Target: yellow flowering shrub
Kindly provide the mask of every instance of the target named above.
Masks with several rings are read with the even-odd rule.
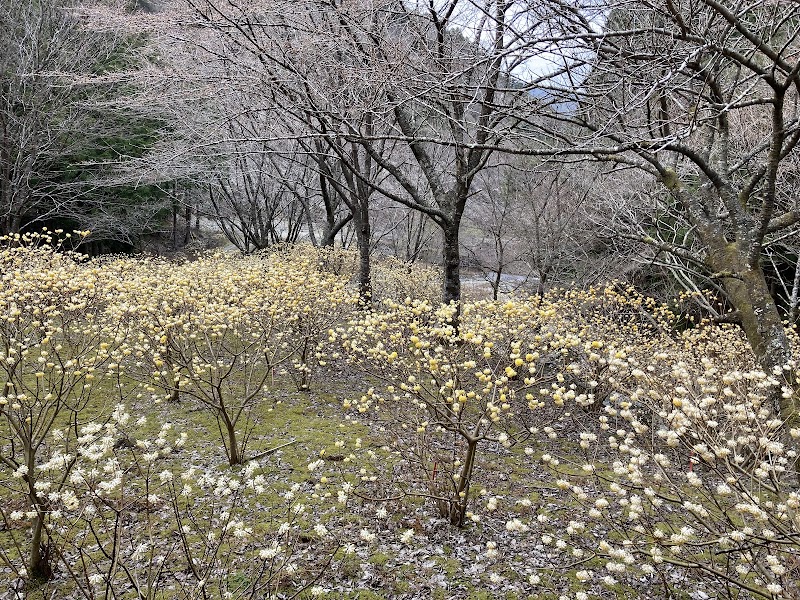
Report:
[[[117,351],[125,335],[122,324],[105,322],[105,309],[111,294],[102,284],[99,269],[83,264],[80,256],[67,252],[53,252],[59,244],[57,236],[46,233],[0,239],[0,372],[0,463],[12,474],[5,486],[14,495],[24,500],[31,523],[31,532],[24,571],[34,578],[50,577],[52,557],[46,529],[53,495],[58,495],[64,480],[52,482],[42,479],[39,470],[43,446],[56,422],[67,423],[67,431],[76,431],[81,420],[81,413],[92,397],[98,395],[97,383],[104,378],[113,378],[117,371]],[[72,463],[65,461],[62,471],[68,473]]]
[[[454,328],[455,307],[439,305],[433,270],[386,261],[376,263],[376,300],[371,310],[359,310],[348,254],[297,247],[245,258],[212,254],[186,262],[124,257],[89,260],[59,249],[55,235],[6,238],[0,250],[0,433],[2,561],[24,585],[52,576],[56,564],[68,574],[74,594],[88,598],[130,590],[145,598],[177,591],[187,597],[241,597],[304,591],[333,563],[337,539],[318,513],[324,500],[336,501],[336,516],[368,546],[380,543],[379,529],[356,522],[364,505],[378,503],[382,520],[415,497],[430,501],[444,522],[471,529],[484,560],[501,568],[503,544],[483,537],[499,522],[505,542],[535,541],[545,549],[523,557],[531,594],[562,594],[563,588],[538,589],[544,573],[566,572],[582,598],[624,581],[671,585],[670,581],[712,581],[717,588],[769,599],[800,595],[800,499],[795,468],[800,434],[774,417],[780,396],[797,392],[784,384],[800,376],[794,362],[771,374],[760,371],[741,332],[735,326],[680,322],[679,304],[665,307],[618,284],[584,290],[556,290],[543,297],[464,303]],[[307,464],[304,484],[280,486],[281,470],[246,460],[263,441],[265,410],[288,383],[303,391],[324,373],[353,392],[341,399],[352,428]],[[209,444],[201,435],[158,422],[166,411],[201,411],[217,429],[229,465],[194,461]],[[530,478],[548,494],[545,502],[524,498],[504,505]],[[405,523],[396,538],[403,548],[415,542],[417,530]],[[300,546],[311,543],[330,559],[320,565]],[[516,479],[503,494],[492,489],[513,473]],[[493,571],[490,584],[505,580]]]
[[[374,256],[371,264],[372,298],[379,303],[385,300],[403,301],[407,298],[426,301],[433,305],[440,302],[442,289],[441,270],[438,266],[418,262],[409,263],[391,256]],[[303,263],[316,264],[321,272],[328,273],[349,281],[350,285],[356,286],[359,260],[357,250],[327,247],[317,248],[307,244],[300,244],[292,246],[283,246],[264,252],[265,256],[276,257],[291,263]]]
[[[48,484],[45,529],[54,564],[67,573],[77,595],[87,598],[123,594],[127,597],[214,597],[243,598],[289,590],[296,594],[313,583],[325,566],[305,554],[299,540],[313,537],[317,552],[331,554],[337,547],[333,536],[322,536],[312,525],[320,503],[301,492],[298,484],[275,487],[269,470],[253,460],[238,471],[180,464],[192,437],[166,421],[152,434],[146,417],[134,418],[121,403],[106,418],[81,425],[75,438],[67,429],[54,429],[45,459],[38,466],[40,484]],[[33,510],[0,511],[13,533],[35,515]],[[2,551],[3,561],[19,574],[25,574],[16,557]]]
[[[528,413],[538,408],[538,401],[531,391],[543,381],[537,367],[539,341],[531,335],[540,325],[540,313],[515,302],[465,304],[458,331],[452,325],[454,307],[435,307],[424,301],[386,302],[383,311],[357,317],[347,325],[330,330],[330,338],[340,343],[352,366],[366,374],[375,383],[361,397],[346,400],[344,406],[357,415],[367,413],[370,421],[378,424],[381,438],[388,438],[388,446],[403,466],[398,470],[409,474],[410,481],[403,481],[403,493],[428,497],[436,503],[439,513],[453,524],[463,526],[471,516],[469,509],[479,450],[489,445],[510,447],[527,434]]]
[[[620,316],[641,308],[648,300],[615,296],[614,290],[605,290],[603,304],[611,297],[620,308],[602,316],[593,311],[590,323],[575,319],[593,380],[592,386],[605,390],[603,402],[592,413],[580,410],[583,402],[569,394],[574,385],[566,382],[542,395],[566,410],[559,422],[537,432],[540,465],[552,471],[557,487],[570,495],[569,517],[581,525],[548,537],[550,544],[566,556],[596,563],[588,579],[610,585],[627,573],[664,580],[676,568],[699,572],[699,576],[724,587],[740,589],[759,597],[793,597],[798,593],[795,558],[800,548],[800,499],[794,467],[799,431],[786,431],[777,415],[777,396],[797,392],[782,385],[780,374],[759,371],[742,333],[734,326],[702,326],[680,332],[667,327],[666,308],[651,306],[649,324],[620,321]],[[606,533],[598,543],[582,533],[596,527]],[[588,369],[582,365],[571,370],[579,373]],[[794,371],[797,366],[788,363],[784,369]],[[569,308],[560,313],[569,321]],[[580,450],[565,453],[563,446]]]
[[[679,569],[761,597],[790,597],[798,592],[796,555],[800,549],[800,508],[794,464],[800,431],[787,431],[775,415],[778,395],[796,393],[780,384],[785,378],[759,371],[742,333],[735,326],[707,324],[682,331],[672,309],[617,286],[583,291],[557,291],[545,297],[464,304],[458,332],[450,324],[452,313],[422,302],[385,303],[385,310],[361,317],[330,332],[355,366],[369,378],[369,390],[344,402],[354,420],[370,424],[384,447],[363,449],[350,455],[354,465],[373,464],[346,493],[381,501],[408,494],[432,499],[442,517],[457,525],[480,520],[480,509],[471,501],[470,490],[491,477],[478,471],[480,455],[525,443],[528,469],[551,471],[553,488],[565,498],[560,508],[540,509],[534,520],[510,519],[506,528],[509,535],[546,531],[552,516],[572,524],[540,535],[565,565],[576,560],[594,567],[580,570],[579,580],[591,585],[612,585],[628,575],[662,581]],[[497,498],[490,495],[485,509],[498,510]]]
[[[356,301],[341,279],[319,272],[311,261],[292,261],[276,253],[264,259],[256,257],[237,258],[213,255],[182,264],[165,261],[136,261],[121,259],[107,267],[124,279],[127,292],[118,294],[116,304],[109,309],[117,314],[131,314],[137,321],[138,333],[126,349],[130,354],[131,372],[153,390],[152,399],[160,402],[159,392],[176,401],[181,395],[192,399],[211,412],[217,420],[227,458],[232,465],[242,463],[254,424],[249,418],[255,402],[269,401],[269,393],[278,374],[289,373],[301,390],[309,388],[313,365],[325,365],[321,334],[351,310]]]

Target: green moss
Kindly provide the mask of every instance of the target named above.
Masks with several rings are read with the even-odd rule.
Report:
[[[387,598],[385,596],[368,590],[364,590],[355,593],[354,595],[350,596],[354,600],[384,600]]]
[[[391,557],[388,555],[381,553],[374,553],[369,557],[369,562],[377,566],[382,567],[386,565],[390,561]]]
[[[432,559],[440,569],[446,573],[449,578],[456,578],[462,571],[462,566],[460,561],[456,559],[445,557],[447,556],[436,556]]]

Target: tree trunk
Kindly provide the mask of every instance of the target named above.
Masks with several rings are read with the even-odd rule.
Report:
[[[50,579],[52,575],[52,570],[46,545],[44,531],[44,514],[37,505],[37,516],[34,518],[32,526],[32,535],[28,568],[29,577],[34,580],[41,581],[46,581]]]
[[[450,524],[459,527],[463,527],[466,515],[466,511],[468,504],[471,479],[473,471],[477,448],[477,441],[471,439],[468,443],[464,463],[460,473],[457,487],[455,491],[454,498],[451,502],[449,518]]]
[[[335,218],[334,209],[331,196],[328,189],[328,180],[322,168],[322,162],[320,162],[319,180],[321,193],[324,205],[326,220],[325,227],[320,244],[321,247],[331,247],[334,245],[335,237],[338,232]]]
[[[323,248],[330,247],[334,247],[335,236],[330,234],[333,232],[329,229],[324,232],[320,242],[319,246]]]
[[[226,411],[225,410],[221,410],[219,415],[222,420],[225,427],[225,434],[228,440],[227,449],[228,458],[230,466],[234,466],[242,463],[242,456],[239,447],[234,424],[230,419]]]
[[[368,213],[366,213],[366,209],[362,207],[358,212],[357,218],[354,218],[359,254],[359,303],[362,307],[367,308],[371,306],[372,302],[371,269],[370,251],[371,237],[371,230]]]
[[[774,300],[770,293],[764,274],[760,266],[749,266],[743,252],[736,243],[731,243],[712,252],[708,260],[714,269],[723,274],[732,276],[724,278],[724,287],[740,317],[744,332],[759,364],[766,373],[771,374],[779,370],[781,381],[795,391],[786,397],[778,389],[773,398],[775,412],[784,422],[785,431],[800,427],[800,386],[793,372],[782,369],[792,358],[791,344]],[[797,443],[786,435],[786,439],[795,450],[800,450]]]
[[[459,224],[455,223],[443,228],[444,239],[443,248],[443,266],[444,270],[443,293],[443,303],[448,304],[452,302],[459,306],[461,298],[460,261],[459,232]],[[457,308],[457,316],[461,310]]]
[[[242,457],[240,453],[234,427],[232,423],[228,421],[226,425],[229,441],[229,462],[231,466],[241,464],[242,462]]]
[[[495,273],[494,278],[492,282],[493,300],[498,300],[499,293],[500,287],[502,280],[502,266],[498,266],[498,270]]]
[[[368,199],[360,199],[351,204],[351,212],[355,229],[358,246],[358,303],[363,308],[368,308],[372,306],[372,278],[370,258],[370,246],[372,242],[372,231],[369,220],[369,208]]]
[[[311,213],[307,200],[303,200],[303,216],[305,220],[309,239],[313,247],[318,247],[318,243],[313,219]]]
[[[185,209],[185,226],[183,243],[184,247],[190,243],[191,237],[191,225],[192,209],[191,204],[187,201]]]
[[[177,203],[173,202],[172,207],[172,245],[172,249],[175,250],[177,249],[178,229],[177,223],[178,217],[178,207]]]
[[[36,514],[32,522],[31,531],[32,535],[28,560],[28,574],[31,579],[39,581],[45,581],[50,579],[52,575],[49,553],[45,540],[46,534],[44,526],[45,510],[42,500],[36,492],[34,474],[36,468],[35,463],[35,449],[26,442],[24,455],[28,473],[26,479],[28,486],[28,499]]]
[[[339,233],[352,219],[352,213],[351,213],[330,227],[326,226],[325,230],[320,241],[320,247],[333,247],[335,243],[335,238]]]
[[[552,265],[549,265],[544,268],[538,270],[539,274],[539,277],[537,285],[537,295],[541,297],[545,295],[546,289],[546,283],[549,273],[552,268]]]

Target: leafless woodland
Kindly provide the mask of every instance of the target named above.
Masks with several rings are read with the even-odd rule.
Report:
[[[4,234],[54,223],[94,230],[96,238],[139,249],[154,234],[174,248],[201,243],[211,229],[243,253],[295,242],[351,246],[359,251],[358,287],[364,304],[371,303],[371,263],[382,255],[439,263],[443,273],[442,302],[460,302],[463,280],[486,279],[491,294],[543,292],[555,286],[585,286],[621,279],[656,294],[707,290],[698,310],[716,320],[740,323],[760,364],[770,372],[792,357],[783,321],[796,321],[800,304],[797,184],[800,72],[800,6],[794,1],[694,0],[207,0],[97,1],[4,0],[0,8],[0,228]],[[796,399],[775,399],[784,420],[797,422]]]

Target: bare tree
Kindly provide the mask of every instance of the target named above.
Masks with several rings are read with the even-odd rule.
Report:
[[[518,200],[509,193],[502,181],[503,173],[499,167],[491,170],[487,169],[482,172],[476,185],[480,190],[467,208],[465,218],[470,227],[462,238],[462,243],[471,262],[480,269],[482,275],[491,287],[493,300],[497,300],[501,291],[510,286],[514,292],[526,283],[532,274],[525,261],[523,238],[527,233],[523,227],[516,227],[516,221],[523,217]],[[514,282],[508,285],[509,277]]]
[[[502,161],[497,166],[482,173],[478,186],[481,191],[468,211],[477,233],[478,248],[472,248],[466,243],[468,250],[484,271],[496,297],[503,281],[506,289],[515,290],[525,288],[543,294],[554,285],[588,285],[621,275],[608,258],[608,248],[602,237],[603,230],[594,223],[594,208],[598,201],[595,192],[598,170],[584,165],[567,168],[557,162],[549,162],[533,157],[515,156]]]
[[[0,233],[17,232],[26,220],[50,216],[69,197],[57,180],[72,158],[84,148],[90,112],[83,105],[90,87],[87,83],[88,76],[114,50],[106,35],[86,31],[72,12],[70,3],[28,0],[17,2],[3,0],[0,4]]]
[[[359,251],[359,296],[363,305],[370,305],[372,296],[371,273],[372,227],[370,215],[372,200],[383,176],[382,170],[373,160],[372,156],[356,143],[340,139],[326,137],[323,142],[317,140],[314,157],[321,176],[321,181],[328,196],[335,194],[348,209],[351,224],[354,230]],[[360,126],[367,132],[374,131],[372,114],[366,114]]]
[[[553,40],[563,41],[552,53],[558,54],[565,75],[552,78],[546,92],[559,100],[561,109],[552,111],[546,133],[540,136],[557,156],[591,155],[625,169],[638,168],[660,182],[665,193],[660,198],[663,208],[685,220],[689,228],[687,242],[650,235],[640,236],[642,242],[686,260],[718,282],[733,306],[757,359],[767,372],[784,373],[788,385],[797,386],[792,372],[782,369],[792,358],[792,350],[764,274],[765,250],[800,219],[796,196],[780,192],[794,177],[793,161],[800,138],[800,115],[797,102],[800,89],[800,5],[787,2],[744,3],[725,0],[704,0],[689,4],[664,0],[639,0],[606,4],[593,2],[583,10],[565,10],[560,21],[552,23]],[[798,427],[798,395],[778,394],[776,401],[788,426]],[[596,15],[609,14],[607,21],[588,16],[590,8]]]
[[[209,216],[220,228],[228,240],[243,252],[247,253],[281,243],[293,243],[298,241],[301,231],[306,227],[311,178],[314,174],[309,164],[303,164],[293,155],[287,159],[282,156],[283,151],[272,148],[263,143],[243,141],[236,144],[225,152],[219,152],[228,158],[213,175],[208,187]]]
[[[241,53],[257,73],[270,100],[281,105],[287,118],[304,124],[306,138],[324,140],[329,152],[338,156],[354,179],[349,190],[363,185],[362,196],[371,188],[386,198],[423,213],[443,231],[444,302],[460,300],[460,226],[475,178],[495,151],[511,148],[511,133],[520,122],[518,114],[527,114],[541,103],[530,91],[535,85],[523,77],[526,60],[541,50],[532,41],[543,15],[522,10],[528,5],[512,0],[478,3],[471,0],[453,0],[424,3],[392,0],[371,2],[333,3],[310,0],[293,3],[290,12],[278,5],[190,0],[203,25],[218,32],[240,55],[226,54],[226,59],[239,61]],[[368,163],[388,176],[376,182],[375,171],[363,167]]]
[[[425,5],[410,2],[390,3],[372,8],[385,18],[366,21],[340,9],[339,17],[351,39],[369,60],[383,70],[394,69],[398,63],[404,64],[398,77],[385,87],[383,94],[388,108],[386,119],[394,137],[404,142],[425,185],[420,185],[409,176],[404,164],[375,150],[373,140],[362,138],[361,142],[382,166],[393,176],[404,193],[394,200],[425,213],[442,230],[444,274],[443,302],[459,302],[461,294],[460,267],[460,227],[476,177],[487,165],[493,153],[504,148],[503,143],[517,123],[514,114],[532,111],[537,102],[530,94],[530,87],[514,74],[536,50],[531,41],[539,20],[534,13],[520,12],[518,3],[504,0],[484,3],[451,0],[447,2],[430,2]],[[363,25],[381,23],[381,28]]]
[[[383,208],[381,223],[383,227],[381,232],[376,236],[375,245],[385,249],[391,255],[405,262],[412,264],[419,260],[426,261],[434,258],[432,252],[436,230],[435,226],[425,214],[393,203]]]
[[[142,234],[150,232],[163,217],[162,206],[153,201],[164,195],[158,189],[139,185],[139,180],[111,181],[109,168],[142,154],[162,128],[154,112],[138,113],[124,106],[123,99],[137,87],[128,76],[146,63],[145,53],[138,52],[143,39],[114,24],[97,28],[88,15],[103,3],[42,0],[0,1],[0,232],[12,232],[54,223],[67,228],[93,229],[96,239],[135,245]]]

